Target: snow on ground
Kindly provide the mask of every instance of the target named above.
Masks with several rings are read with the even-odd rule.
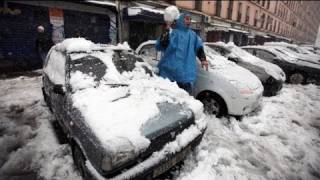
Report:
[[[180,170],[173,172],[173,180],[230,179],[302,179],[307,180],[320,179],[320,87],[312,85],[303,86],[297,85],[285,85],[280,94],[274,97],[264,98],[259,109],[246,117],[240,122],[232,118],[217,119],[212,117],[207,129],[204,139],[193,155],[189,156]],[[0,80],[0,180],[15,180],[20,179],[27,180],[44,179],[48,180],[61,179],[81,179],[74,167],[70,147],[59,143],[51,123],[53,119],[44,102],[41,91],[41,77],[19,77],[12,79]]]
[[[16,180],[20,179],[26,180],[41,179],[39,178],[54,180],[67,179],[65,180],[81,179],[78,174],[74,169],[70,148],[66,145],[60,145],[58,142],[51,124],[53,117],[49,112],[43,100],[41,89],[41,76],[29,78],[27,77],[21,77],[13,79],[4,80],[0,80],[0,180]]]
[[[264,98],[260,110],[243,119],[240,123],[233,118],[218,120],[214,118],[209,122],[206,135],[196,153],[187,160],[185,165],[176,177],[177,180],[210,179],[232,180],[237,179],[291,179],[289,180],[300,179],[308,180],[315,179],[320,179],[320,113],[319,109],[320,105],[320,87],[312,85],[304,86],[285,85],[280,95],[268,98]]]

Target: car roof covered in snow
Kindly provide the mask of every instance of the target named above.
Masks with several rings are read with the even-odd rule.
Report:
[[[122,44],[115,45],[107,44],[96,44],[89,40],[87,40],[84,38],[70,38],[65,40],[60,43],[56,44],[54,47],[55,50],[68,53],[79,52],[85,52],[98,51],[102,51],[106,49],[117,50],[123,50],[130,51],[132,50],[128,44],[129,43],[125,42]]]

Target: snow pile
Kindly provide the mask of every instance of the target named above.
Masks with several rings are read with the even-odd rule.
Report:
[[[59,144],[50,121],[54,119],[48,110],[43,100],[41,89],[41,77],[34,77],[30,78],[24,77],[20,77],[15,79],[1,80],[0,85],[0,172],[0,180],[11,179],[27,179],[31,180],[42,179],[50,180],[55,179],[64,179],[68,180],[81,179],[76,171],[75,171],[71,154],[71,150],[69,146]]]
[[[164,20],[167,22],[173,22],[173,21],[178,19],[180,14],[180,13],[177,7],[175,6],[170,6],[166,8],[164,12]]]
[[[313,85],[303,86],[285,85],[279,96],[263,99],[262,106],[260,110],[244,118],[241,122],[237,121],[233,118],[229,119],[217,119],[213,118],[209,122],[206,134],[202,142],[198,148],[194,156],[189,157],[181,171],[177,171],[174,179],[180,180],[207,179],[229,180],[238,179],[259,179],[263,180],[276,179],[318,179],[320,176],[320,141],[319,133],[320,127],[320,113],[318,108],[320,107],[320,88]]]
[[[297,85],[284,85],[283,90],[275,97],[263,98],[261,109],[247,116],[240,122],[233,119],[222,119],[210,118],[204,139],[193,155],[189,156],[181,170],[174,172],[173,179],[178,180],[239,179],[320,179],[320,138],[319,134],[320,126],[320,87],[312,85],[303,86]],[[0,80],[0,179],[27,179],[31,180],[42,179],[46,180],[61,179],[72,180],[81,179],[74,167],[69,146],[59,144],[50,121],[54,119],[45,105],[41,92],[41,77],[28,78],[20,77],[14,79]],[[178,136],[178,141],[168,144],[165,149],[169,150],[177,143],[183,143],[198,131],[190,129],[190,134],[186,137],[182,134]],[[153,158],[158,156],[154,153]],[[158,155],[161,156],[161,150]]]
[[[96,84],[95,80],[94,82],[95,77],[91,76],[88,75],[80,72],[81,71],[77,71],[71,74],[70,82],[73,86],[73,90],[78,90],[87,88],[92,87],[94,87]]]
[[[128,10],[128,15],[130,16],[134,16],[142,13],[142,10],[154,13],[160,14],[164,14],[163,10],[155,9],[144,6],[140,6],[136,7],[129,7]]]
[[[56,49],[56,50],[69,53],[74,52],[87,52],[93,49],[94,46],[95,48],[95,44],[94,43],[83,38],[70,38],[63,41],[64,42],[59,43],[53,47]]]
[[[290,47],[288,46],[294,47],[298,47],[298,46],[294,44],[290,44],[285,42],[265,42],[264,45],[269,46],[279,46]]]

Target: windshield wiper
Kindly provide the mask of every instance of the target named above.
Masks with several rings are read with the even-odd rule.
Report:
[[[107,85],[113,87],[120,87],[118,86],[122,87],[126,87],[130,85],[129,84],[119,83],[106,83],[108,84],[104,84],[102,85]]]

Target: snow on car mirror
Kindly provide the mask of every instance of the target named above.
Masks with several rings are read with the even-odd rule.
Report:
[[[239,59],[238,57],[232,56],[228,56],[228,60],[233,61],[233,62],[238,63]]]
[[[162,55],[161,52],[158,51],[156,54],[156,58],[155,59],[156,61],[160,61]]]

